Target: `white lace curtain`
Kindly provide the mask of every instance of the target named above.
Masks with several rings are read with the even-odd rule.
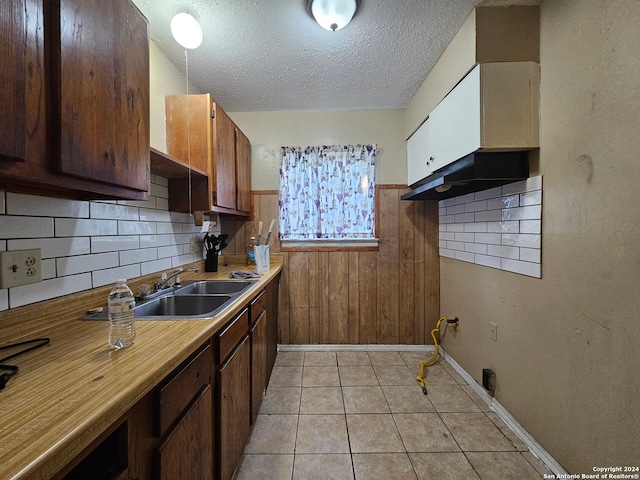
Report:
[[[374,237],[374,218],[375,162],[377,151],[377,145],[349,145],[347,146],[316,146],[303,149],[298,147],[281,147],[281,154],[279,209],[279,227],[281,239],[361,239]]]

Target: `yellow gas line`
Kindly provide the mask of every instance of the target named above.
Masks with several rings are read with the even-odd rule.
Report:
[[[424,381],[425,371],[425,367],[432,365],[438,358],[439,348],[438,341],[438,337],[436,337],[436,333],[440,334],[440,326],[442,321],[447,322],[445,328],[451,323],[458,324],[458,319],[453,320],[449,321],[446,316],[442,316],[437,322],[435,328],[431,331],[431,335],[433,339],[435,347],[434,353],[432,357],[427,361],[420,361],[420,375],[416,377],[416,379],[421,387],[425,395],[427,395],[427,389]]]

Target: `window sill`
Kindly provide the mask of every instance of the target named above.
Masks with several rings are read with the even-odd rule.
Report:
[[[294,240],[281,240],[281,251],[378,251],[378,238],[370,239],[342,239]]]

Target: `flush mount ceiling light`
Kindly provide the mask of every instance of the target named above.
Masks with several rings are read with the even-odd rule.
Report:
[[[178,8],[176,11],[174,16],[171,21],[171,31],[174,38],[182,47],[189,49],[194,49],[200,46],[203,38],[203,34],[202,29],[195,15],[185,8]]]
[[[310,16],[312,16],[320,26],[328,30],[336,31],[346,26],[355,15],[360,7],[362,0],[305,0],[305,7]]]

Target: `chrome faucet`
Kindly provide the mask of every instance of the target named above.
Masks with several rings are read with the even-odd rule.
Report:
[[[168,287],[168,283],[174,278],[177,280],[173,283],[174,288],[180,286],[180,282],[179,275],[184,272],[198,272],[200,268],[192,268],[188,269],[178,268],[170,275],[168,277],[166,272],[163,272],[160,282],[155,282],[154,287],[155,285],[155,291],[159,291],[164,289]]]

